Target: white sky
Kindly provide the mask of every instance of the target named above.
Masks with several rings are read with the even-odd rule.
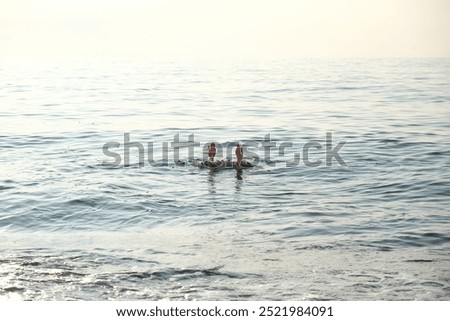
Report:
[[[270,58],[315,57],[450,57],[450,0],[240,0],[0,0],[0,58],[26,57],[31,58],[159,58]]]

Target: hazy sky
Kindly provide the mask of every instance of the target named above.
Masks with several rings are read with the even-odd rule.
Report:
[[[237,0],[27,0],[0,0],[0,57],[77,58],[92,57],[125,58],[232,58],[350,57],[450,57],[450,0]]]

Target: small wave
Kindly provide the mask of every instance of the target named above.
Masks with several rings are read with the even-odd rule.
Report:
[[[445,150],[441,151],[436,151],[428,152],[427,155],[434,156],[439,156],[444,155],[446,156],[450,155],[450,150]]]
[[[335,246],[327,245],[319,245],[314,244],[305,246],[297,247],[293,248],[297,251],[314,250],[314,251],[319,250],[319,251],[324,250],[331,250],[335,248]]]
[[[442,246],[450,243],[450,236],[440,233],[410,233],[406,234],[401,234],[391,238],[374,240],[374,245],[391,246],[396,248],[409,247],[415,247],[438,246]]]
[[[216,268],[206,269],[169,269],[160,271],[148,272],[128,272],[120,274],[123,278],[127,279],[131,278],[142,279],[151,279],[164,280],[175,279],[179,280],[186,279],[198,278],[209,277],[220,277],[235,278],[239,279],[249,277],[245,274],[234,273],[228,272],[223,272],[219,271],[220,267]]]
[[[405,260],[405,262],[418,263],[428,263],[433,262],[433,260],[427,259],[412,259],[408,260]]]
[[[95,207],[97,204],[97,202],[93,200],[89,199],[72,199],[74,200],[67,201],[67,203],[65,204],[72,206],[84,206]]]
[[[21,287],[13,286],[9,287],[7,287],[3,288],[3,291],[7,293],[12,292],[23,292],[27,289]]]

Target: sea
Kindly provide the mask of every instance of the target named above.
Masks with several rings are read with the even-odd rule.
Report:
[[[0,300],[75,300],[292,300],[450,300],[450,59],[325,59],[172,61],[134,60],[0,60]],[[236,160],[235,147],[238,142],[243,146],[244,158],[253,168],[202,167],[210,142],[216,142],[218,159]]]

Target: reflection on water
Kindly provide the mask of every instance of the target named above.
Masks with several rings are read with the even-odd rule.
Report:
[[[216,192],[216,179],[215,177],[216,173],[214,169],[210,169],[207,178],[208,176],[208,189],[210,194],[215,194]]]
[[[236,179],[238,180],[242,180],[242,169],[238,168],[236,170]]]

